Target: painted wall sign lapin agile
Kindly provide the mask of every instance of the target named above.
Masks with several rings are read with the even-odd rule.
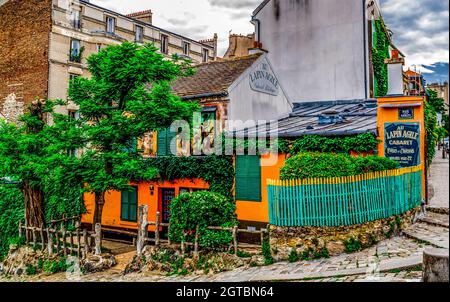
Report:
[[[401,167],[412,167],[420,164],[420,123],[385,123],[385,157],[389,158],[400,163]]]
[[[273,73],[268,63],[263,62],[256,66],[256,67],[250,74],[249,79],[250,77],[250,84],[251,88],[255,91],[273,95],[275,96],[279,95],[279,83],[277,79]]]

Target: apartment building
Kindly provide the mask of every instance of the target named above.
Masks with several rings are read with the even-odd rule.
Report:
[[[5,99],[15,99],[18,103],[26,105],[35,98],[66,99],[69,80],[78,76],[89,77],[86,58],[109,45],[119,44],[126,41],[140,43],[153,42],[160,52],[169,58],[174,54],[191,58],[194,64],[215,60],[217,55],[217,35],[210,39],[197,41],[158,27],[152,24],[153,13],[149,10],[126,15],[118,13],[83,0],[31,0],[27,1],[13,0],[0,1],[0,113]],[[56,110],[61,113],[73,114],[77,109],[75,105],[69,103],[68,107],[61,107]]]

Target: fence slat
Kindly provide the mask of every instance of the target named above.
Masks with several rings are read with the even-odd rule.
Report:
[[[422,200],[422,171],[419,167],[389,171],[375,172],[360,175],[327,179],[311,179],[280,181],[276,180],[267,180],[267,191],[269,195],[269,216],[271,224],[279,226],[339,226],[359,224],[401,214],[421,204]]]

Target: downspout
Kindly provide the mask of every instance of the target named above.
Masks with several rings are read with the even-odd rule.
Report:
[[[363,46],[364,52],[364,71],[365,91],[365,99],[368,99],[368,81],[367,77],[368,63],[367,55],[368,53],[368,49],[367,44],[368,46],[367,35],[367,26],[366,5],[366,0],[362,0],[363,24],[363,38],[364,48]]]
[[[255,25],[257,27],[256,34],[256,38],[255,40],[260,43],[261,23],[259,19],[255,18],[255,15],[253,15],[251,21],[251,23]]]

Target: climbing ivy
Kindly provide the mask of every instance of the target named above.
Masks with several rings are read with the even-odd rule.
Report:
[[[376,97],[381,96],[387,95],[388,91],[388,73],[387,66],[384,61],[390,57],[389,52],[389,48],[390,44],[388,35],[385,29],[384,21],[381,19],[374,22],[375,30],[375,42],[372,49],[372,59],[374,72],[375,82],[375,89],[374,93]]]
[[[234,171],[233,160],[231,156],[213,156],[195,157],[179,157],[171,156],[150,158],[146,160],[146,165],[150,168],[156,168],[158,171],[158,179],[162,181],[173,181],[179,179],[202,179],[208,183],[209,183],[211,192],[218,193],[230,199],[233,199],[232,190],[234,183]]]
[[[380,142],[372,133],[366,133],[355,136],[341,137],[326,137],[314,135],[310,136],[304,136],[292,142],[285,140],[281,140],[278,142],[279,152],[284,153],[297,154],[303,152],[346,153],[350,153],[351,151],[359,153],[371,152],[377,149]]]

